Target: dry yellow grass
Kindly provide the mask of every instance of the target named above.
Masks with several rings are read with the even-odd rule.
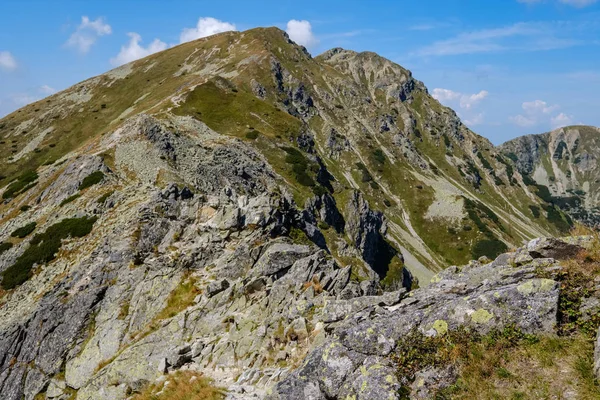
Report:
[[[314,290],[315,294],[319,294],[323,292],[323,287],[319,280],[319,279],[316,275],[309,281],[304,283],[303,286],[304,290],[305,290],[312,286]]]
[[[182,282],[172,291],[167,300],[167,306],[154,318],[157,320],[161,320],[173,317],[188,307],[193,304],[195,298],[201,291],[195,286],[196,282],[196,278],[187,274],[182,278]]]
[[[525,344],[515,347],[505,348],[494,346],[490,349],[480,345],[472,347],[465,358],[460,363],[460,379],[451,391],[450,398],[460,399],[555,399],[574,398],[588,400],[600,398],[600,391],[594,380],[592,369],[593,343],[586,338],[580,337],[568,338],[546,337],[540,339],[538,343]]]
[[[141,392],[133,396],[132,400],[221,400],[225,398],[225,390],[214,386],[212,381],[206,377],[196,372],[188,371],[177,371],[167,377],[165,382],[153,384],[147,387]]]

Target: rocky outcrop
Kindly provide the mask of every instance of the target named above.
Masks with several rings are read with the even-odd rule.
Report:
[[[397,379],[394,366],[389,356],[404,336],[415,330],[427,336],[445,335],[448,331],[463,327],[482,333],[513,326],[527,333],[552,334],[555,326],[560,288],[557,281],[538,277],[538,268],[548,269],[559,268],[559,262],[549,258],[541,258],[540,249],[549,247],[536,240],[514,254],[504,255],[484,265],[476,261],[462,268],[451,267],[436,276],[427,288],[412,291],[398,303],[386,303],[380,299],[373,299],[372,308],[363,311],[357,299],[345,306],[352,312],[343,313],[344,303],[329,305],[325,312],[327,320],[337,320],[346,314],[346,319],[336,327],[331,337],[308,355],[304,365],[292,373],[274,387],[269,399],[344,399],[349,397],[359,399],[399,399],[400,383]],[[427,398],[429,391],[452,378],[443,379],[444,374],[456,377],[455,373],[425,370],[418,373],[414,389],[414,398]],[[570,244],[557,240],[551,240],[557,248],[569,248]],[[516,267],[514,260],[525,254],[529,255],[529,261],[524,256]],[[359,302],[369,302],[369,298],[362,298]]]

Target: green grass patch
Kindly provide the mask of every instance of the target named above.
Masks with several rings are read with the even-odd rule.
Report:
[[[373,178],[368,169],[362,162],[358,162],[357,164],[356,162],[356,167],[360,170],[361,174],[361,181],[364,182],[372,182]]]
[[[81,197],[81,194],[77,193],[65,199],[61,202],[59,206],[61,207],[67,204],[72,202],[78,198]]]
[[[566,216],[553,205],[548,205],[544,207],[547,213],[547,217],[548,221],[554,225],[561,233],[565,233],[569,231],[572,227],[572,221],[568,220]]]
[[[258,138],[259,136],[259,132],[256,130],[251,130],[247,132],[246,132],[245,136],[247,139],[254,140]]]
[[[23,238],[27,236],[35,230],[36,226],[36,222],[32,222],[24,226],[17,229],[11,233],[11,237]]]
[[[25,192],[34,186],[38,178],[38,174],[34,171],[27,171],[19,176],[18,178],[9,185],[5,191],[2,196],[3,199],[11,198],[17,195]]]
[[[538,206],[530,205],[529,208],[531,211],[534,218],[539,218],[541,214],[540,212],[540,208]]]
[[[23,205],[25,206],[20,207],[20,210],[21,212],[25,212],[31,209],[31,206],[27,205]]]
[[[384,153],[381,149],[377,149],[372,152],[372,153],[371,157],[375,165],[377,166],[378,170],[382,170],[383,167],[386,161],[386,157]]]
[[[472,250],[472,255],[474,259],[478,259],[479,257],[486,256],[492,259],[496,258],[499,255],[509,250],[505,243],[497,239],[491,238],[481,240],[476,243]]]
[[[285,160],[286,163],[292,165],[292,171],[296,180],[300,185],[305,186],[314,187],[316,184],[313,178],[309,173],[311,171],[315,168],[299,150],[295,148],[291,147],[284,147],[283,149],[287,154]]]
[[[13,245],[13,244],[9,242],[0,242],[0,254],[1,254],[7,251],[14,246]]]
[[[113,191],[109,191],[111,192],[108,192],[99,197],[96,201],[99,204],[104,204],[109,197],[115,192]]]
[[[1,285],[6,290],[15,288],[25,282],[30,276],[32,268],[36,264],[41,265],[52,261],[55,257],[61,246],[61,240],[70,237],[83,237],[90,233],[97,218],[98,217],[82,217],[65,219],[51,226],[43,233],[35,235],[32,239],[29,246],[21,256],[17,259],[15,263],[3,272]]]
[[[258,126],[260,131],[268,136],[274,136],[278,134],[288,137],[296,136],[302,126],[300,121],[287,113],[281,111],[269,102],[258,99],[250,92],[242,90],[236,93],[224,88],[232,83],[223,78],[217,78],[198,86],[189,93],[184,103],[173,111],[177,114],[193,116],[205,122],[210,128],[222,133],[231,134],[241,137],[247,133],[246,125],[251,121],[252,125]],[[264,121],[257,119],[256,115],[260,115]]]
[[[85,177],[79,186],[78,190],[83,190],[94,185],[99,183],[103,180],[105,176],[103,172],[101,171],[96,171]]]

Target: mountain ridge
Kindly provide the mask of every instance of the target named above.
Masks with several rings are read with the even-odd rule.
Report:
[[[501,327],[519,315],[520,303],[510,303],[512,315],[500,311],[477,268],[496,258],[510,282],[493,275],[493,287],[546,311],[557,309],[558,285],[533,276],[533,259],[547,250],[519,247],[536,237],[558,236],[574,223],[545,185],[524,171],[509,155],[466,127],[454,111],[441,105],[408,70],[373,53],[334,49],[314,58],[277,28],[259,28],[244,32],[228,32],[183,44],[109,71],[17,111],[0,120],[0,196],[0,390],[9,400],[42,396],[47,398],[124,399],[167,373],[190,367],[232,389],[231,398],[243,398],[248,389],[261,398],[269,387],[288,378],[313,350],[327,342],[349,315],[370,315],[383,306],[402,311],[415,293],[424,301],[408,308],[420,316],[433,293],[440,293],[467,314],[439,317],[454,327],[461,318],[478,326],[485,319]],[[425,332],[444,324],[422,318]],[[470,265],[473,275],[460,276],[462,269],[450,265]],[[506,255],[510,248],[518,248],[519,261]],[[555,323],[535,319],[546,332]]]

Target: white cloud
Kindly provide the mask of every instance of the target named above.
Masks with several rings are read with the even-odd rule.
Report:
[[[518,115],[516,116],[512,116],[508,119],[517,125],[523,127],[528,127],[533,126],[537,124],[537,120],[535,118],[522,115]]]
[[[511,51],[521,51],[525,52],[550,50],[571,47],[581,43],[573,38],[562,39],[557,35],[566,35],[568,30],[577,30],[577,26],[570,26],[561,22],[520,22],[509,26],[461,33],[454,37],[448,39],[437,41],[416,51],[411,55],[424,57],[439,56],[447,56],[482,53],[493,53]]]
[[[469,109],[476,105],[488,96],[488,92],[484,90],[483,90],[476,94],[467,95],[463,95],[461,98],[460,104],[461,108]]]
[[[105,23],[103,18],[100,17],[95,20],[91,20],[86,16],[82,16],[81,24],[76,29],[74,33],[69,38],[65,44],[68,47],[72,47],[78,50],[80,53],[85,54],[91,49],[92,45],[96,42],[99,37],[112,34],[112,30],[111,26]]]
[[[540,100],[536,100],[531,102],[524,102],[522,105],[523,110],[527,113],[531,115],[542,113],[543,114],[549,114],[556,110],[560,108],[558,105],[549,105],[544,101]]]
[[[198,18],[199,19],[195,28],[184,28],[180,36],[180,43],[182,43],[194,40],[219,33],[229,31],[237,31],[235,24],[221,21],[211,17]]]
[[[482,113],[478,113],[467,119],[464,119],[464,123],[468,126],[473,127],[471,126],[476,126],[482,124],[484,120],[484,114]]]
[[[131,32],[127,34],[130,38],[129,43],[121,47],[119,54],[115,57],[110,59],[110,63],[115,66],[119,66],[136,60],[147,56],[166,49],[168,45],[157,38],[146,47],[141,46],[140,43],[142,39],[140,35],[134,32]]]
[[[56,93],[56,89],[53,88],[47,85],[42,85],[39,89],[39,90],[42,94],[49,95]]]
[[[0,68],[9,71],[15,70],[17,67],[17,63],[14,57],[10,52],[6,51],[0,51]]]
[[[474,111],[478,104],[488,96],[489,92],[483,90],[478,93],[468,94],[463,93],[441,88],[434,88],[431,96],[433,97],[445,105],[456,109],[459,108],[464,111],[458,114],[465,124],[471,127],[482,124],[484,121],[484,113]]]
[[[522,127],[530,127],[549,123],[553,129],[571,124],[572,122],[572,117],[561,112],[557,115],[552,116],[556,111],[560,109],[560,105],[550,105],[546,102],[541,100],[534,100],[534,101],[522,103],[523,114],[509,117],[509,120],[515,124]]]
[[[458,92],[453,91],[448,89],[438,88],[433,89],[432,97],[445,104],[449,106],[454,106],[457,99],[459,107],[465,109],[470,109],[480,103],[484,99],[488,96],[489,92],[483,90],[478,93],[472,94],[466,94]]]
[[[13,105],[9,109],[19,108],[31,103],[32,103],[52,94],[57,93],[55,89],[47,85],[42,85],[36,89],[26,92],[14,93],[7,96],[6,99]]]
[[[462,93],[452,91],[452,90],[440,88],[435,88],[434,87],[432,96],[436,99],[441,102],[446,102],[460,98],[461,94]]]
[[[573,124],[573,121],[572,116],[570,116],[566,114],[561,112],[561,113],[551,119],[551,125],[553,129],[556,129]]]
[[[18,93],[10,96],[10,98],[15,105],[19,107],[21,107],[34,102],[40,99],[40,97],[41,96],[24,93]]]
[[[293,41],[300,45],[310,48],[317,45],[319,41],[313,33],[312,31],[312,27],[309,21],[303,20],[300,21],[296,20],[290,20],[287,24],[286,32]]]

